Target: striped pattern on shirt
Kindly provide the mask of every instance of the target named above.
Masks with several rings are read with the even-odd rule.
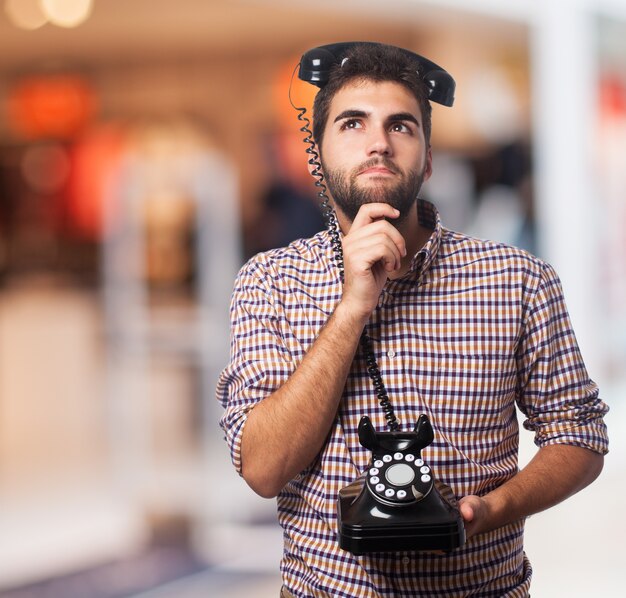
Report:
[[[427,413],[433,425],[436,440],[422,454],[438,478],[452,488],[457,498],[470,494],[485,495],[518,472],[518,428],[515,404],[526,416],[524,427],[534,432],[538,447],[560,443],[581,446],[604,454],[609,445],[603,416],[608,410],[588,376],[573,333],[556,273],[548,264],[521,250],[493,242],[476,240],[443,228],[433,204],[419,201],[420,221],[432,221],[433,235],[414,258],[408,275],[387,283],[368,326],[373,348],[402,430],[411,430],[421,413]],[[315,462],[284,487],[277,499],[279,520],[284,530],[285,546],[281,567],[284,584],[295,596],[492,597],[527,597],[532,570],[523,550],[523,521],[471,538],[465,546],[446,555],[412,552],[355,556],[338,548],[336,502],[338,491],[366,469],[370,455],[358,442],[357,428],[361,415],[369,415],[377,429],[385,430],[385,421],[366,370],[364,357],[357,354],[346,384],[340,408],[327,442]],[[217,394],[226,411],[221,421],[235,467],[241,472],[241,438],[248,411],[283,384],[294,371],[340,299],[341,287],[327,232],[254,257],[238,274],[231,306],[231,360],[219,379]]]

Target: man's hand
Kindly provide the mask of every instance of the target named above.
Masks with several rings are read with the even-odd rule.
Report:
[[[487,503],[483,498],[473,495],[469,495],[462,498],[459,502],[459,509],[464,521],[465,531],[467,539],[476,534],[481,532],[487,525],[489,510]]]
[[[463,518],[467,537],[490,531],[544,510],[557,504],[590,484],[601,472],[603,464],[603,456],[584,448],[567,445],[549,445],[538,450],[533,458],[527,466],[501,486],[481,497],[473,495],[464,496],[459,502],[460,511]]]
[[[345,282],[342,302],[349,304],[356,314],[367,319],[376,306],[380,294],[389,275],[401,268],[402,258],[406,256],[406,245],[403,236],[387,219],[396,219],[399,215],[399,211],[385,203],[371,203],[361,207],[348,232],[343,239],[344,264],[345,268]]]

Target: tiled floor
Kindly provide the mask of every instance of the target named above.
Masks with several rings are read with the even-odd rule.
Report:
[[[150,591],[135,595],[131,598],[202,598],[212,597],[229,598],[278,598],[281,582],[278,573],[257,573],[215,570],[208,570]]]

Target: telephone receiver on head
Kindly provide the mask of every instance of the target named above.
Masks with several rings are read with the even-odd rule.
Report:
[[[337,65],[342,66],[347,59],[347,55],[352,48],[359,45],[373,46],[383,45],[375,42],[341,42],[317,47],[306,52],[301,59],[299,69],[299,75],[300,79],[321,88],[328,82],[332,68]],[[418,74],[428,87],[429,93],[429,100],[449,107],[453,105],[456,84],[451,75],[441,67],[424,57],[402,48],[397,48],[418,64]]]

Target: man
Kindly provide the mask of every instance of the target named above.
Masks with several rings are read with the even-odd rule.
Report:
[[[413,62],[397,49],[380,45],[356,46],[316,97],[314,109],[315,139],[341,231],[346,280],[342,286],[328,232],[255,257],[240,272],[233,295],[231,360],[218,383],[218,395],[226,410],[221,422],[237,469],[255,492],[265,497],[277,496],[279,520],[284,530],[283,596],[528,596],[532,569],[523,551],[524,518],[560,502],[599,476],[608,442],[602,417],[608,410],[586,372],[566,312],[558,279],[551,267],[523,251],[496,243],[472,239],[443,228],[433,204],[416,199],[421,185],[432,173],[428,92]],[[337,546],[337,493],[366,469],[370,455],[358,442],[357,427],[361,415],[368,415],[381,432],[386,422],[357,345],[365,325],[402,430],[411,430],[421,413],[429,415],[436,438],[423,455],[439,479],[449,485],[457,496],[467,535],[467,544],[447,554],[428,552],[377,553],[355,556]],[[530,464],[518,472],[516,403],[526,416],[525,427],[534,431],[539,450]]]

